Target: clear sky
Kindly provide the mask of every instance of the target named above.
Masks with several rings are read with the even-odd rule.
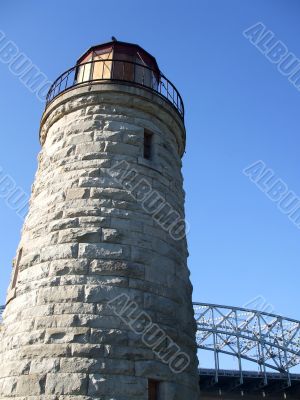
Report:
[[[300,111],[300,92],[241,34],[245,29],[260,21],[282,41],[290,51],[300,58],[300,27],[299,22],[300,4],[298,0],[247,0],[147,1],[137,0],[103,2],[98,0],[78,1],[54,0],[50,2],[9,0],[0,3],[0,29],[52,80],[74,64],[79,55],[92,45],[110,40],[112,35],[123,41],[138,43],[156,57],[161,69],[180,90],[186,107],[187,147],[183,162],[185,180],[187,221],[192,225],[188,236],[190,254],[189,263],[196,301],[242,306],[261,296],[272,306],[274,312],[300,319],[299,299],[300,263],[300,231],[242,172],[245,167],[260,159],[284,181],[290,189],[300,196]],[[1,132],[0,165],[25,191],[29,193],[37,165],[39,123],[44,105],[11,73],[6,65],[0,63],[0,122]],[[4,304],[11,268],[11,264],[20,236],[22,220],[0,197],[0,263],[1,267],[0,304]]]

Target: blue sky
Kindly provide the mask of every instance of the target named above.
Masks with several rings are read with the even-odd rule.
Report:
[[[300,231],[242,172],[245,167],[260,159],[284,181],[288,187],[300,196],[300,154],[299,150],[300,104],[300,92],[241,34],[245,29],[260,21],[300,59],[299,0],[198,0],[185,3],[166,0],[147,3],[140,0],[104,2],[94,1],[55,1],[48,2],[11,0],[0,4],[0,29],[52,80],[65,70],[74,65],[77,58],[91,45],[108,41],[113,34],[120,40],[138,43],[156,57],[161,69],[182,93],[186,109],[187,147],[183,162],[187,197],[186,210],[191,229],[188,236],[190,256],[189,263],[196,301],[242,306],[261,296],[278,313],[299,319]],[[7,65],[0,64],[0,122],[1,132],[0,165],[25,191],[29,193],[37,165],[39,123],[44,105],[8,70]],[[1,267],[0,304],[4,304],[11,268],[11,264],[20,236],[22,221],[0,198],[0,263]]]

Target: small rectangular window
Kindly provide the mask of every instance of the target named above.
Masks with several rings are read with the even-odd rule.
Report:
[[[151,153],[153,152],[152,145],[153,139],[153,135],[151,132],[147,131],[145,131],[144,134],[144,158],[149,160],[151,159],[153,154]]]
[[[22,255],[22,249],[20,249],[18,253],[17,259],[14,267],[14,271],[12,283],[12,289],[15,289],[16,287],[17,282],[18,278],[19,270],[19,266]]]
[[[149,379],[148,384],[148,400],[158,400],[159,392],[159,382],[154,380]]]

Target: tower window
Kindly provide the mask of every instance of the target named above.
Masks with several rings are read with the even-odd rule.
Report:
[[[153,154],[152,155],[153,149],[153,134],[150,132],[145,130],[144,135],[144,158],[149,160],[152,158]]]
[[[149,379],[148,384],[148,400],[158,400],[159,398],[159,382],[154,380]]]
[[[18,278],[19,270],[19,266],[22,255],[22,249],[20,249],[18,253],[17,259],[15,265],[13,277],[12,284],[12,289],[15,289],[16,287],[17,282]]]

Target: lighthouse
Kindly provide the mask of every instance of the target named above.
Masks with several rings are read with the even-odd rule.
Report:
[[[192,305],[192,287],[189,276],[181,160],[185,147],[184,105],[178,90],[161,72],[154,57],[138,45],[114,41],[92,47],[79,58],[75,65],[55,80],[49,91],[40,129],[41,150],[38,158],[39,164],[32,190],[30,205],[15,259],[0,332],[0,398],[68,400],[199,400],[195,334],[196,330]]]

